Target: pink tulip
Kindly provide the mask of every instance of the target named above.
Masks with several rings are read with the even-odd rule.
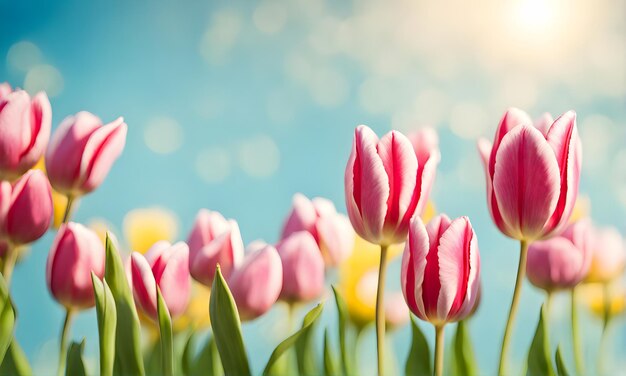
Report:
[[[591,246],[592,229],[589,221],[580,221],[569,226],[562,235],[546,240],[532,243],[529,248],[526,272],[530,282],[534,285],[549,292],[564,289],[571,289],[583,280],[589,271],[591,259]]]
[[[354,232],[347,217],[337,212],[333,203],[329,200],[317,197],[311,200],[299,193],[293,196],[293,203],[291,211],[283,227],[281,239],[285,239],[292,234],[299,231],[307,231],[314,237],[321,251],[326,265],[331,267],[339,265],[343,261],[349,256],[353,249],[354,243]]]
[[[10,85],[6,82],[2,83],[0,83],[0,99],[11,93],[13,91]]]
[[[131,256],[131,282],[134,298],[138,308],[150,318],[157,320],[157,287],[158,287],[172,317],[176,317],[184,312],[189,302],[191,289],[191,283],[188,266],[189,249],[186,243],[180,242],[173,245],[166,241],[159,241],[152,246],[145,256],[137,252],[133,252]]]
[[[193,278],[207,287],[211,287],[214,277],[217,264],[219,264],[224,277],[228,278],[235,268],[242,262],[244,250],[243,243],[238,225],[235,220],[226,220],[221,214],[203,209],[197,215],[194,226],[188,238],[190,251],[189,258],[189,269]]]
[[[410,312],[402,293],[397,292],[395,293],[389,294],[385,302],[385,317],[386,325],[388,329],[394,329],[402,326],[406,324],[410,319]]]
[[[80,224],[70,222],[61,226],[55,238],[48,256],[46,271],[46,279],[49,290],[55,299],[68,309],[72,308],[83,309],[91,307],[95,305],[91,276],[92,271],[100,278],[104,276],[105,262],[105,253],[103,245],[96,233]]]
[[[80,112],[75,115],[67,117],[60,125],[54,134],[46,153],[46,167],[50,181],[55,190],[67,195],[78,196],[91,192],[102,183],[115,161],[123,151],[126,138],[127,126],[121,117],[104,126],[99,118],[88,112]]]
[[[308,232],[304,231],[294,233],[280,242],[277,246],[278,252],[282,262],[283,284],[280,298],[288,302],[305,302],[319,297],[322,293],[324,289],[324,262],[316,242],[312,235]]]
[[[14,180],[36,164],[43,155],[50,136],[51,120],[51,109],[49,101],[45,93],[39,93],[31,99],[28,93],[22,90],[11,92],[9,85],[4,85],[0,90],[0,180]]]
[[[626,250],[622,235],[614,227],[607,227],[595,231],[592,249],[591,267],[586,279],[587,282],[608,283],[617,278],[624,270],[626,266]]]
[[[14,245],[27,244],[39,239],[47,230],[51,221],[53,210],[50,185],[45,175],[39,170],[30,170],[12,184],[7,181],[0,181],[0,236]]]
[[[357,234],[369,242],[381,245],[387,245],[403,242],[406,237],[411,217],[421,214],[428,199],[428,194],[434,181],[436,166],[439,160],[439,153],[436,147],[415,150],[408,138],[396,131],[389,132],[381,139],[367,126],[361,125],[356,128],[352,151],[345,172],[345,192],[347,209],[350,220]]]
[[[486,173],[488,205],[493,219],[500,231],[511,238],[528,241],[543,239],[559,233],[568,222],[577,198],[582,156],[582,148],[576,125],[576,116],[573,111],[567,112],[547,127],[550,118],[546,115],[534,125],[526,113],[517,109],[508,109],[498,126],[493,146],[486,139],[481,139],[478,144]]]
[[[480,282],[480,258],[476,235],[467,217],[461,217],[451,221],[446,215],[438,215],[425,227],[420,217],[415,217],[411,222],[403,256],[401,271],[402,290],[409,309],[421,319],[438,325],[461,320],[468,316],[476,303]]]
[[[245,321],[254,319],[262,315],[268,311],[277,300],[280,294],[282,286],[282,266],[280,257],[276,249],[272,246],[265,243],[252,243],[247,250],[247,255],[242,264],[232,275],[228,282],[230,288],[236,303],[241,319]]]

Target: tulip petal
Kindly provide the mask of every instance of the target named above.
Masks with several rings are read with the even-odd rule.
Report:
[[[30,119],[31,133],[30,142],[27,144],[20,157],[20,170],[25,170],[35,165],[42,156],[49,141],[51,128],[51,107],[47,95],[43,92],[39,92],[32,100],[31,104]]]
[[[438,307],[441,287],[440,274],[439,246],[442,236],[451,225],[451,221],[444,213],[432,219],[426,227],[429,241],[429,249],[426,258],[426,265],[424,271],[424,277],[422,298],[424,303],[425,310],[427,317],[446,317],[438,315]]]
[[[407,303],[412,312],[416,313],[421,319],[426,319],[426,313],[424,307],[422,286],[424,279],[426,263],[426,259],[429,249],[429,237],[426,229],[420,217],[414,217],[411,221],[408,234],[408,239],[405,245],[402,262],[401,273],[401,280],[402,290]]]
[[[531,126],[533,123],[531,119],[527,113],[517,108],[511,108],[506,111],[497,128],[495,137],[490,157],[489,172],[492,177],[494,176],[496,159],[496,155],[505,136],[512,130],[519,125],[526,125]]]
[[[89,138],[84,148],[80,167],[81,175],[85,179],[81,184],[81,189],[86,192],[90,192],[100,185],[110,170],[113,164],[122,152],[124,148],[126,139],[127,126],[121,117],[114,121],[97,129]]]
[[[154,273],[156,282],[159,286],[162,296],[167,303],[171,316],[175,317],[184,312],[189,301],[191,289],[191,283],[189,273],[189,264],[188,260],[189,252],[188,246],[184,242],[179,242],[170,247],[169,256],[160,275]]]
[[[281,239],[284,239],[295,232],[302,231],[308,231],[313,233],[317,217],[316,210],[312,202],[305,196],[299,193],[294,195],[292,202],[292,209],[283,227]]]
[[[334,214],[326,217],[322,217],[317,221],[316,228],[316,233],[318,234],[320,249],[324,258],[326,265],[333,266],[337,266],[349,256],[353,248],[355,235],[349,221],[345,216],[338,214]]]
[[[221,234],[229,229],[228,221],[217,211],[210,211],[206,209],[201,209],[198,213],[194,222],[194,225],[188,237],[187,243],[188,243],[190,250],[190,262],[193,263],[194,257],[200,249]]]
[[[521,126],[515,128],[505,136],[496,156],[497,167],[494,174],[493,184],[495,197],[503,219],[510,231],[507,235],[516,239],[533,240],[541,236],[543,228],[554,211],[557,204],[560,186],[558,165],[549,144],[537,129],[532,126]]]
[[[544,113],[543,115],[534,122],[534,126],[545,136],[543,137],[547,137],[550,128],[554,122],[554,120],[550,113]]]
[[[193,278],[209,287],[212,284],[217,264],[221,267],[222,274],[226,277],[230,276],[233,270],[239,265],[242,260],[244,247],[238,225],[234,220],[229,220],[230,229],[224,232],[212,241],[199,250],[189,267]]]
[[[438,137],[436,132],[431,128],[424,128],[419,131],[409,135],[413,147],[418,161],[417,182],[417,186],[416,195],[412,198],[412,202],[409,209],[405,215],[404,221],[408,221],[412,215],[422,215],[429,197],[435,179],[437,166],[441,158],[438,146]],[[415,207],[414,211],[410,210]]]
[[[47,230],[51,222],[53,209],[52,205],[51,189],[48,181],[42,171],[38,170],[30,170],[18,180],[13,188],[11,202],[11,206],[7,213],[6,222],[6,230],[13,243],[18,244],[26,244],[34,241],[40,238]]]
[[[152,318],[156,319],[157,315],[156,298],[156,287],[157,285],[150,266],[144,256],[134,251],[131,256],[131,269],[133,292],[136,301],[142,310]]]
[[[280,295],[283,300],[290,301],[309,301],[320,296],[324,288],[324,262],[317,244],[311,234],[305,231],[301,231],[293,234],[282,242],[278,244],[277,248],[283,265],[283,287]]]
[[[11,169],[17,166],[25,148],[30,142],[31,138],[30,120],[29,116],[30,96],[24,91],[20,90],[11,93],[0,99],[0,169]]]

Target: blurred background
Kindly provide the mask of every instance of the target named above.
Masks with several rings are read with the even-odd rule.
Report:
[[[491,137],[506,107],[520,107],[536,117],[547,111],[555,115],[576,109],[584,150],[581,192],[588,198],[586,207],[597,224],[611,224],[626,231],[626,1],[541,0],[413,1],[364,0],[336,2],[317,0],[107,2],[62,1],[46,2],[0,0],[0,79],[33,93],[45,89],[52,103],[54,129],[65,116],[87,109],[107,122],[123,115],[129,127],[126,149],[102,187],[82,200],[74,218],[84,223],[106,223],[129,249],[141,226],[126,215],[135,208],[165,208],[149,218],[165,216],[167,238],[185,239],[199,208],[213,209],[238,220],[245,243],[260,238],[275,242],[294,193],[328,197],[344,212],[343,174],[356,124],[367,124],[380,134],[392,129],[409,132],[427,124],[438,130],[442,155],[432,199],[438,211],[454,216],[469,215],[479,237],[484,287],[482,305],[470,325],[481,371],[494,374],[517,265],[518,245],[500,234],[490,220],[485,201],[484,176],[474,143],[479,136]],[[37,242],[16,270],[13,293],[19,313],[17,336],[38,374],[51,374],[50,364],[56,364],[58,334],[64,311],[49,297],[45,282],[45,262],[53,232]],[[286,334],[275,328],[287,311],[280,304],[267,315],[244,327],[244,336],[254,370],[259,373],[273,348]],[[535,328],[543,295],[526,283],[513,347],[515,364],[523,362]],[[583,309],[581,320],[587,364],[594,366],[601,329],[600,319]],[[95,311],[81,313],[73,330],[73,339],[87,338],[87,355],[95,365],[97,350]],[[559,294],[553,308],[553,340],[569,344],[569,300]],[[613,326],[609,358],[616,373],[626,370],[626,332],[622,321]],[[374,331],[368,329],[358,349],[363,374],[375,370]],[[407,325],[393,333],[394,355],[404,368],[411,332]],[[335,305],[329,299],[322,324],[335,326]],[[389,290],[399,290],[398,259],[389,274]],[[431,341],[434,336],[431,326],[420,325]]]

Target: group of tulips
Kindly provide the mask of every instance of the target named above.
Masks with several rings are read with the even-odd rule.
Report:
[[[190,374],[189,367],[173,365],[172,320],[186,312],[192,293],[192,279],[211,290],[210,311],[213,333],[212,340],[225,374],[250,373],[241,334],[241,322],[253,320],[266,313],[279,300],[292,307],[321,299],[326,291],[325,281],[328,271],[339,266],[353,251],[356,235],[380,247],[375,316],[378,374],[385,374],[385,286],[389,247],[405,243],[400,274],[389,278],[399,278],[405,304],[392,311],[408,316],[406,309],[435,327],[434,374],[444,373],[444,325],[466,319],[476,311],[482,292],[479,240],[468,217],[450,218],[442,213],[426,223],[421,219],[433,186],[440,156],[436,131],[426,128],[407,136],[394,130],[380,138],[365,125],[357,126],[345,173],[345,197],[348,216],[338,213],[332,201],[296,194],[276,244],[256,240],[245,246],[237,222],[215,211],[200,209],[186,242],[157,241],[145,254],[134,252],[124,258],[118,251],[115,236],[109,233],[105,243],[92,229],[70,220],[75,202],[99,186],[124,148],[127,128],[122,118],[106,124],[89,112],[80,112],[63,120],[51,138],[51,106],[44,92],[33,96],[2,83],[0,92],[0,249],[2,277],[0,281],[0,324],[5,330],[0,335],[0,362],[12,364],[11,373],[27,374],[29,368],[13,335],[16,314],[9,293],[12,271],[25,246],[41,237],[49,229],[53,212],[53,195],[64,197],[63,219],[48,253],[46,279],[50,293],[66,310],[60,341],[58,374],[84,372],[79,345],[67,343],[71,319],[76,312],[97,306],[101,374],[146,373],[139,349],[139,321],[159,330],[160,373],[170,374],[178,370]],[[568,112],[555,119],[546,114],[535,122],[522,110],[509,109],[499,123],[493,143],[480,139],[477,146],[485,168],[488,209],[497,228],[505,235],[521,242],[518,272],[501,348],[498,375],[519,373],[508,366],[509,349],[524,276],[534,285],[547,292],[547,303],[554,292],[571,290],[573,316],[575,320],[575,287],[584,280],[609,285],[623,272],[626,256],[619,233],[612,229],[596,229],[587,217],[571,223],[570,218],[577,199],[582,157],[575,112]],[[548,304],[541,314],[536,336],[528,356],[528,373],[554,374],[549,341],[538,340],[539,334],[549,339],[546,326]],[[305,316],[303,326],[274,350],[264,373],[278,373],[279,358],[304,338],[321,310],[321,304]],[[573,322],[573,351],[578,374],[585,374],[579,335]],[[350,373],[345,340],[341,339],[341,373]],[[559,352],[555,360],[560,373],[566,372]],[[334,293],[341,317],[342,301],[340,293]],[[45,169],[35,167],[43,158]],[[214,369],[207,369],[200,373],[213,374]]]

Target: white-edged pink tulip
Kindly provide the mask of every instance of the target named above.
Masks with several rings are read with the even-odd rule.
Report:
[[[401,271],[402,290],[409,309],[418,317],[437,326],[464,319],[471,313],[476,303],[480,284],[480,259],[477,238],[468,217],[461,217],[451,221],[445,214],[435,217],[426,227],[419,217],[415,217],[411,222],[403,256]]]
[[[49,291],[56,300],[68,309],[84,309],[95,305],[91,275],[91,271],[100,278],[104,276],[105,264],[105,251],[102,242],[95,232],[78,223],[70,222],[61,226],[54,240],[48,256],[46,270],[46,280]]]
[[[585,282],[609,283],[621,275],[626,267],[626,250],[623,238],[619,231],[612,227],[598,228],[594,233],[594,238],[592,248],[593,249],[590,269]]]
[[[276,249],[272,246],[262,242],[255,242],[248,246],[246,252],[247,254],[241,266],[236,269],[228,280],[228,283],[237,306],[241,320],[245,321],[252,320],[266,313],[278,299],[282,288],[282,266],[280,257]]]
[[[347,217],[337,212],[333,203],[328,199],[317,197],[311,200],[298,192],[293,198],[292,208],[284,224],[281,236],[281,239],[285,239],[292,234],[299,231],[308,231],[315,239],[321,251],[326,265],[332,267],[337,266],[349,256],[353,249],[355,235],[351,225]]]
[[[89,193],[99,186],[108,174],[114,162],[121,154],[125,145],[127,130],[127,126],[121,117],[108,124],[104,125],[98,117],[88,112],[83,111],[64,119],[55,132],[48,147],[45,160],[47,173],[54,189],[66,195],[79,196]]]
[[[319,297],[323,293],[324,287],[324,262],[316,242],[312,235],[306,231],[292,233],[290,236],[278,243],[277,248],[282,264],[283,279],[283,284],[280,298],[288,302],[306,302]]]
[[[30,170],[12,184],[7,181],[0,181],[0,238],[14,245],[18,245],[30,243],[40,238],[49,228],[53,213],[53,207],[50,184],[42,171],[38,170]]]
[[[550,117],[546,115],[534,124],[526,113],[514,108],[508,110],[503,117],[497,129],[493,145],[484,139],[479,140],[478,146],[486,173],[488,206],[493,220],[502,233],[517,240],[531,241],[545,239],[559,233],[567,223],[571,215],[578,193],[582,156],[582,148],[576,125],[576,114],[572,111],[565,113],[549,125]]]
[[[244,248],[238,224],[233,220],[227,220],[217,212],[201,209],[197,216],[192,230],[188,238],[190,252],[189,257],[189,269],[192,277],[197,281],[210,288],[214,278],[216,267],[219,263],[221,271],[225,278],[229,277],[234,270],[243,260]]]
[[[410,220],[415,215],[420,216],[428,199],[428,194],[434,181],[436,167],[439,161],[439,152],[437,148],[426,148],[423,152],[417,153],[409,139],[397,131],[391,131],[380,139],[371,129],[364,125],[356,127],[352,150],[345,171],[345,193],[348,215],[355,231],[364,239],[372,243],[384,246],[403,242],[406,237]]]
[[[11,91],[11,87],[7,84],[0,87],[0,180],[14,180],[32,167],[40,160],[44,153],[50,137],[51,121],[51,107],[46,94],[42,92],[37,94],[31,99],[28,93],[22,90]]]
[[[189,249],[186,243],[179,242],[172,245],[166,241],[159,241],[152,246],[145,256],[137,252],[132,252],[130,267],[131,276],[130,280],[132,287],[134,298],[138,308],[149,317],[155,320],[157,319],[157,287],[158,287],[172,317],[176,317],[184,312],[189,302],[191,290],[191,283],[188,266]]]

